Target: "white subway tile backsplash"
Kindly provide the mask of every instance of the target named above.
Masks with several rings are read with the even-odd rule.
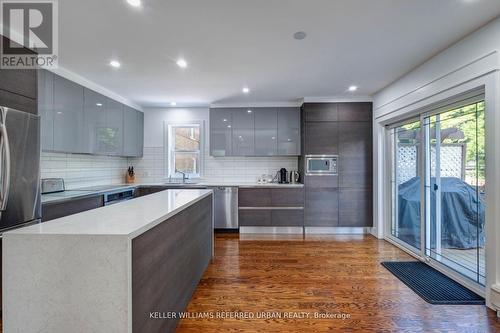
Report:
[[[127,158],[119,157],[76,154],[56,153],[42,152],[41,157],[41,174],[42,178],[64,178],[66,187],[69,189],[87,186],[109,184],[114,184],[123,183],[125,179],[125,174],[128,166],[128,162]]]
[[[216,158],[209,156],[209,152],[206,148],[202,178],[206,181],[225,182],[256,182],[258,178],[265,174],[270,174],[274,175],[280,168],[285,168],[288,170],[298,170],[298,157],[224,157]],[[144,147],[144,158],[139,158],[129,159],[129,164],[134,166],[136,173],[136,177],[139,182],[160,182],[165,180],[165,156],[163,147]]]
[[[136,178],[138,182],[161,182],[165,180],[165,159],[163,147],[145,147],[143,158],[130,158],[76,154],[56,153],[43,152],[41,158],[41,172],[42,178],[64,178],[68,189],[95,185],[114,184],[123,183],[128,165],[133,165],[136,172]],[[210,151],[206,150],[202,177],[204,181],[227,182],[256,182],[258,178],[265,174],[275,175],[280,168],[285,168],[289,170],[298,170],[298,157],[231,157],[215,158],[208,155]]]

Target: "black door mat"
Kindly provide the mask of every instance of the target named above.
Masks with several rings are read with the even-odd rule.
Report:
[[[485,299],[476,294],[423,262],[413,261],[409,262],[382,262],[381,264],[428,303],[435,304],[474,305],[485,304]]]

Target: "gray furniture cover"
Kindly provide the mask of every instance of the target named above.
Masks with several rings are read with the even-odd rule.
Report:
[[[484,235],[485,205],[481,197],[477,194],[476,189],[458,178],[444,177],[441,180],[441,205],[442,211],[441,220],[442,224],[441,240],[443,248],[469,249],[484,246]],[[398,186],[398,220],[399,234],[398,238],[418,248],[420,247],[420,177],[415,177]],[[431,205],[431,228],[435,229],[435,205]],[[431,178],[431,199],[434,203],[436,192],[434,188],[435,178]],[[431,249],[435,244],[435,235],[431,236]]]

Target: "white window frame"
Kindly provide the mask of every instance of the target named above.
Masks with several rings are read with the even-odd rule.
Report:
[[[167,120],[164,124],[165,152],[164,154],[165,158],[165,178],[177,178],[182,177],[182,173],[175,173],[175,162],[174,158],[176,150],[174,150],[175,142],[174,138],[172,137],[173,133],[173,128],[184,127],[199,127],[200,133],[200,146],[199,150],[187,151],[181,151],[187,153],[199,153],[199,173],[187,173],[186,176],[190,179],[200,178],[203,176],[204,164],[204,143],[205,139],[204,126],[204,121],[169,122]]]

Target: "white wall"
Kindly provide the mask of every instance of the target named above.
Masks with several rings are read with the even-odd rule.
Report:
[[[486,172],[487,186],[486,241],[486,303],[491,306],[490,298],[491,286],[500,282],[500,210],[498,203],[500,199],[500,137],[500,73],[500,58],[498,52],[500,48],[500,18],[497,19],[436,56],[381,91],[374,96],[374,209],[374,234],[380,238],[386,236],[384,228],[390,219],[390,213],[387,204],[391,199],[388,195],[387,177],[389,173],[384,163],[388,156],[385,143],[384,125],[418,113],[424,107],[479,87],[485,87],[486,111],[486,149],[487,159]]]
[[[283,167],[289,170],[298,170],[298,157],[220,157],[216,158],[209,156],[209,108],[145,108],[144,113],[144,157],[139,159],[130,159],[129,161],[135,168],[137,180],[141,182],[159,182],[164,181],[165,175],[164,122],[173,122],[203,121],[205,129],[204,153],[205,151],[202,180],[224,183],[229,182],[255,182],[263,174],[274,174],[279,169]]]
[[[495,51],[500,51],[500,17],[489,23],[489,24],[450,47],[423,64],[376,94],[373,97],[375,117],[379,117],[388,112],[387,104],[396,102],[400,99],[423,88],[430,83],[434,82],[467,65]]]

